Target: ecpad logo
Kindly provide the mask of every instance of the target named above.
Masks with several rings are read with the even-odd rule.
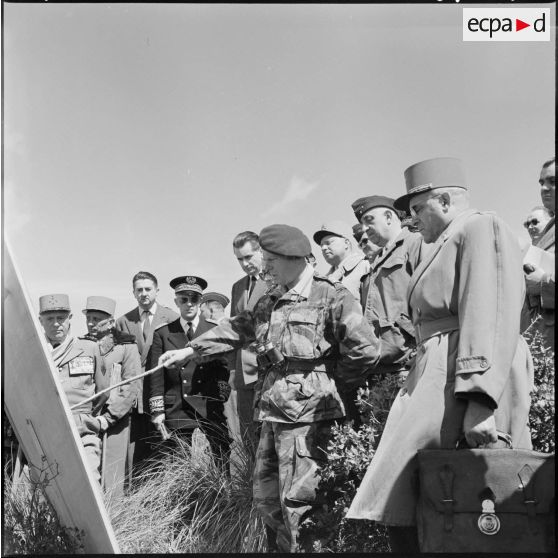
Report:
[[[549,41],[551,21],[550,16],[550,8],[463,8],[463,41]]]

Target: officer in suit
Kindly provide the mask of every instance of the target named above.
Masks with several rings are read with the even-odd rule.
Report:
[[[173,310],[157,303],[158,285],[156,277],[148,272],[140,271],[132,278],[133,294],[138,302],[138,306],[116,320],[116,326],[120,331],[130,334],[135,337],[140,356],[142,372],[146,370],[146,360],[152,342],[154,329],[160,325],[176,320],[178,316]],[[147,457],[150,451],[147,441],[151,431],[149,419],[146,415],[148,408],[146,395],[144,395],[143,380],[139,380],[137,403],[132,409],[130,431],[130,441],[128,451],[128,470],[132,471],[133,464],[137,464]]]
[[[225,361],[221,359],[213,359],[198,365],[192,362],[180,368],[161,370],[148,377],[146,384],[149,395],[149,404],[153,422],[158,429],[163,424],[177,435],[190,442],[194,428],[199,427],[205,434],[214,456],[219,463],[228,462],[230,443],[224,411],[224,405],[230,393],[229,378],[229,371]],[[147,361],[149,369],[156,367],[160,356],[166,351],[183,347],[190,341],[216,326],[204,318],[200,311],[203,290],[208,286],[204,279],[194,276],[181,276],[174,279],[169,283],[175,292],[175,302],[180,312],[180,318],[168,324],[160,326],[155,330]]]
[[[86,337],[98,343],[103,365],[111,385],[133,377],[141,373],[141,366],[135,336],[117,330],[113,316],[116,304],[114,300],[103,296],[89,296],[84,311],[88,333]],[[120,497],[123,493],[126,468],[126,460],[130,429],[130,413],[137,396],[139,379],[111,391],[101,419],[106,422],[105,433],[103,437],[102,482],[104,489],[114,497]]]
[[[72,336],[70,330],[72,316],[68,296],[64,294],[42,295],[39,300],[39,320],[44,330],[47,343],[58,371],[61,384],[70,406],[76,405],[92,396],[95,392],[108,387],[108,381],[102,367],[102,359],[96,342]],[[96,480],[100,481],[101,440],[99,435],[108,427],[107,415],[95,416],[108,397],[103,394],[96,402],[91,401],[84,403],[72,411],[75,423],[87,456],[88,464]]]
[[[230,318],[234,317],[246,310],[252,310],[257,302],[265,293],[269,289],[266,283],[260,276],[262,269],[262,252],[260,247],[258,235],[251,231],[245,231],[236,235],[233,241],[233,251],[245,275],[232,285]],[[244,447],[250,451],[255,451],[258,440],[257,426],[254,420],[254,388],[257,377],[257,366],[255,353],[248,349],[241,349],[236,354],[236,363],[233,381],[233,387],[236,392],[239,426]]]

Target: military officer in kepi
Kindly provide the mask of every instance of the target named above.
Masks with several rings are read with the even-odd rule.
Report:
[[[110,385],[129,379],[141,373],[141,364],[135,336],[116,329],[114,314],[116,304],[113,299],[102,296],[89,296],[86,302],[85,314],[88,331],[87,338],[97,342],[103,362],[103,366]],[[103,488],[114,498],[120,497],[123,493],[126,470],[127,453],[130,431],[130,416],[132,407],[138,395],[139,389],[138,380],[126,384],[109,392],[108,399],[99,418],[102,424],[103,442],[101,471]],[[132,471],[128,471],[129,479]]]
[[[224,404],[230,395],[229,370],[225,360],[221,358],[213,358],[201,364],[190,362],[181,367],[172,369],[165,368],[147,377],[150,411],[153,423],[162,432],[169,430],[174,434],[163,446],[176,443],[176,436],[189,442],[196,427],[200,428],[206,436],[213,454],[219,465],[228,465],[228,458],[230,451],[230,441],[224,409]],[[207,321],[200,312],[203,291],[207,286],[207,282],[198,276],[181,276],[173,279],[169,284],[175,293],[175,302],[180,312],[180,318],[155,330],[147,361],[149,369],[156,367],[161,355],[167,351],[183,347],[189,342],[217,325]]]
[[[345,410],[339,390],[350,389],[372,370],[379,357],[379,341],[363,316],[359,303],[345,286],[315,274],[313,267],[305,258],[312,251],[309,239],[296,227],[279,224],[265,227],[259,235],[265,272],[277,287],[262,296],[252,310],[245,310],[199,337],[162,355],[159,361],[168,366],[178,365],[193,358],[201,362],[229,351],[247,347],[253,343],[258,359],[258,376],[255,401],[257,419],[263,421],[254,472],[254,500],[267,528],[269,548],[285,552],[299,551],[299,527],[317,506],[316,491],[319,481],[319,469],[327,461],[327,447],[334,421],[343,417]]]
[[[99,436],[107,425],[100,416],[94,416],[94,409],[101,408],[108,395],[102,395],[96,402],[79,403],[93,396],[95,392],[108,387],[108,380],[103,373],[101,356],[96,341],[74,337],[70,333],[71,319],[72,317],[68,294],[49,294],[39,298],[39,317],[54,363],[58,370],[60,381],[70,407],[78,405],[73,411],[73,417],[85,451],[90,469],[95,479],[100,482],[101,441]]]

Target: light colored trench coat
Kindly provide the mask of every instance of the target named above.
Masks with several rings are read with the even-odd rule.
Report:
[[[533,364],[527,345],[518,332],[524,289],[520,249],[516,237],[505,224],[493,214],[467,210],[454,219],[416,270],[409,285],[408,298],[417,335],[418,348],[415,362],[391,409],[379,447],[349,509],[347,517],[374,520],[390,525],[414,525],[417,499],[417,450],[424,448],[453,448],[463,433],[462,425],[468,397],[483,401],[495,407],[496,429],[511,434],[514,448],[532,448],[527,422],[533,378]]]

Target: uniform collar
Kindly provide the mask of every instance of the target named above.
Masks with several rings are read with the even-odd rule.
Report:
[[[198,312],[194,319],[190,321],[191,324],[194,331],[198,328],[199,323],[200,319],[200,313],[198,310]],[[181,315],[180,320],[181,325],[185,332],[187,332],[189,328],[188,323]]]
[[[339,264],[338,268],[342,268],[346,272],[351,272],[361,261],[365,259],[363,255],[356,253],[351,253]]]
[[[312,265],[307,264],[300,277],[296,285],[295,285],[280,298],[290,298],[294,297],[307,298],[309,297],[310,291],[312,285],[312,281],[314,274],[314,269]]]

